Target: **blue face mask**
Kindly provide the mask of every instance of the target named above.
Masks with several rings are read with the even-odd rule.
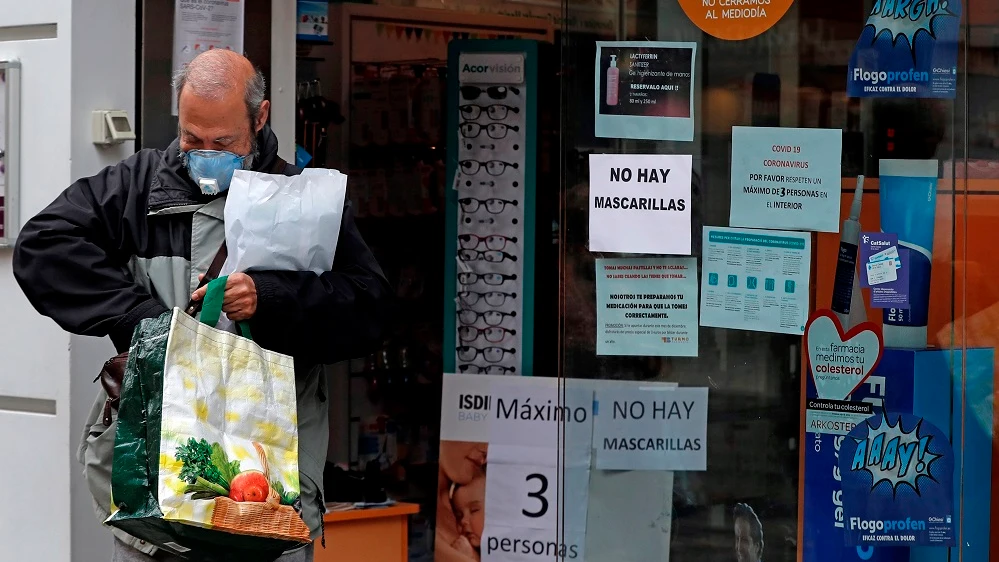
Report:
[[[234,171],[246,168],[250,156],[240,156],[227,151],[205,150],[193,150],[184,153],[186,166],[190,176],[199,186],[202,192],[207,195],[216,195],[225,191],[229,188]]]

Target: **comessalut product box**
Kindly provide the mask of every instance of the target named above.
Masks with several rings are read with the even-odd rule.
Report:
[[[848,401],[872,405],[870,414],[857,413],[832,417],[814,409],[817,393],[809,370],[804,411],[805,439],[802,444],[804,471],[802,504],[803,516],[802,561],[807,562],[941,562],[958,559],[958,547],[932,546],[846,546],[846,527],[839,454],[851,429],[868,415],[912,414],[936,426],[950,440],[954,454],[954,527],[961,540],[960,559],[969,562],[987,562],[989,558],[989,517],[991,490],[994,350],[990,347],[965,350],[928,350],[885,349],[875,372],[856,389]]]

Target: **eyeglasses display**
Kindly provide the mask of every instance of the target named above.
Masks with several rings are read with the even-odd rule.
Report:
[[[464,374],[478,374],[501,375],[511,374],[516,372],[516,368],[495,365],[485,366],[481,366],[469,364],[459,365],[460,372]]]
[[[466,249],[478,249],[484,243],[487,249],[492,250],[504,250],[508,243],[517,243],[517,238],[498,235],[481,236],[473,234],[461,234],[458,238],[461,248]]]
[[[505,120],[510,112],[517,114],[521,111],[519,108],[503,104],[494,104],[486,106],[482,106],[470,104],[460,106],[459,110],[464,118],[470,120],[476,120],[481,116],[484,109],[488,118],[495,121]]]
[[[467,213],[473,213],[484,207],[491,214],[499,214],[503,212],[508,205],[516,206],[520,203],[516,200],[506,200],[498,198],[480,199],[470,197],[458,199],[463,211]]]
[[[517,316],[516,312],[487,311],[482,313],[471,310],[462,309],[457,312],[459,321],[464,325],[472,325],[481,319],[486,324],[490,326],[497,326],[508,318],[512,318]]]
[[[510,275],[495,273],[490,273],[480,274],[469,272],[463,272],[458,274],[459,283],[463,285],[472,285],[479,281],[491,286],[498,286],[508,281],[517,280],[517,274]],[[516,242],[516,238],[512,241]]]
[[[492,263],[499,263],[505,260],[514,261],[518,260],[517,256],[508,253],[503,251],[496,251],[488,250],[484,251],[470,250],[461,250],[458,257],[465,262],[471,262],[480,260]]]
[[[509,335],[516,335],[516,330],[499,327],[478,328],[473,326],[462,326],[458,328],[459,339],[465,342],[470,342],[474,341],[480,337],[484,337],[487,342],[494,343],[500,343]]]
[[[509,131],[519,132],[519,127],[515,126],[507,125],[503,123],[490,123],[484,126],[478,123],[472,122],[465,122],[460,125],[460,130],[463,137],[470,138],[477,138],[484,128],[488,136],[493,139],[502,139],[506,137]]]
[[[517,294],[494,291],[484,293],[472,291],[462,291],[458,293],[459,298],[467,305],[472,306],[476,305],[480,300],[484,300],[488,305],[496,307],[504,305],[508,299],[512,299],[516,298]]]
[[[472,101],[477,100],[484,92],[490,99],[501,100],[506,99],[511,92],[514,96],[520,96],[520,91],[517,87],[499,86],[492,86],[484,89],[477,86],[466,85],[459,88],[461,95],[465,100]]]
[[[530,337],[529,329],[524,328],[521,314],[525,297],[524,246],[532,237],[524,231],[528,200],[526,168],[528,153],[534,149],[527,120],[529,91],[520,86],[481,83],[465,84],[459,82],[456,108],[452,106],[449,124],[453,135],[459,141],[454,182],[457,198],[449,200],[449,212],[453,212],[457,227],[455,246],[458,283],[448,301],[454,303],[458,320],[458,329],[450,333],[456,347],[456,371],[475,374],[511,374],[527,368],[514,350],[523,346],[522,339]],[[473,308],[485,308],[487,312],[476,312]],[[485,368],[472,363],[491,364]],[[485,347],[492,345],[503,343],[503,347]],[[474,361],[481,355],[486,361]]]
[[[457,346],[456,349],[459,359],[463,361],[473,361],[477,359],[480,354],[486,362],[497,363],[503,360],[506,354],[512,354],[516,353],[516,349],[512,348],[508,349],[497,347],[477,348],[470,346]]]
[[[519,169],[519,163],[510,163],[499,160],[481,161],[466,159],[459,162],[462,172],[469,175],[473,175],[479,172],[480,169],[484,168],[487,174],[494,176],[501,176],[508,168]]]

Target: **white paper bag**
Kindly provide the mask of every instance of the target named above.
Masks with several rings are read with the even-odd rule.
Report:
[[[333,263],[345,201],[347,176],[335,169],[305,169],[300,176],[286,176],[239,170],[234,173],[228,194],[224,212],[228,256],[220,275],[256,270],[313,271],[317,274],[329,271]]]

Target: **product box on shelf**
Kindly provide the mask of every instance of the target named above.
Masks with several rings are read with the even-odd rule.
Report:
[[[990,502],[991,497],[994,352],[993,348],[911,350],[885,348],[875,371],[850,395],[849,402],[871,404],[875,416],[886,416],[893,423],[899,416],[908,414],[929,422],[947,436],[953,449],[953,513],[945,516],[961,543],[960,560],[982,562],[989,560]],[[809,408],[817,398],[816,387],[809,369],[803,416],[805,439],[802,445],[804,468],[803,472],[801,514],[802,562],[942,562],[958,558],[958,546],[848,546],[847,531],[851,523],[844,508],[843,477],[839,455],[847,445],[847,435],[854,426],[864,422],[864,414],[844,415],[837,421]]]

